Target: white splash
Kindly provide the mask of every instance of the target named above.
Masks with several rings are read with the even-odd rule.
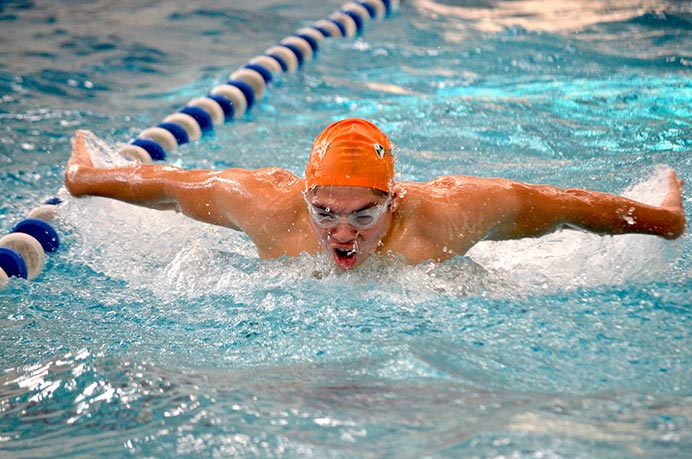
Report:
[[[653,236],[632,234],[617,236],[601,236],[577,230],[566,229],[539,238],[497,242],[483,242],[472,248],[468,255],[487,269],[505,278],[508,288],[516,288],[522,292],[551,291],[587,286],[623,284],[628,281],[646,281],[656,279],[670,271],[673,260],[680,255],[682,244],[678,241],[669,241]],[[654,206],[660,203],[668,190],[668,168],[662,166],[657,168],[649,179],[626,190],[622,195]]]

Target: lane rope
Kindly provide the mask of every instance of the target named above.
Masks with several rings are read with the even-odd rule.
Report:
[[[399,9],[400,0],[356,0],[345,4],[324,19],[318,20],[308,27],[304,27],[265,50],[262,54],[252,58],[246,64],[229,75],[228,80],[212,89],[209,94],[191,100],[177,112],[170,115],[156,126],[145,129],[134,139],[119,150],[120,155],[137,162],[148,163],[166,160],[166,153],[183,144],[196,141],[219,126],[241,117],[264,97],[267,86],[281,73],[295,73],[316,56],[320,42],[328,38],[352,38],[363,33],[365,25],[372,20],[379,21],[391,16]]]
[[[362,34],[367,23],[371,21],[381,21],[392,16],[399,10],[401,0],[356,0],[348,2],[326,17],[298,30],[251,59],[243,66],[230,74],[228,80],[212,89],[207,95],[192,99],[179,110],[163,119],[157,126],[150,127],[140,132],[137,137],[119,149],[119,155],[136,162],[147,163],[166,160],[166,152],[176,149],[183,144],[197,141],[217,127],[242,117],[257,103],[264,98],[267,86],[282,73],[294,73],[316,57],[321,41],[331,38],[353,38]],[[46,263],[46,253],[53,253],[60,248],[60,237],[51,223],[55,218],[61,198],[53,197],[40,204],[12,228],[9,233],[0,239],[0,290],[6,287],[12,277],[32,280],[39,276]]]

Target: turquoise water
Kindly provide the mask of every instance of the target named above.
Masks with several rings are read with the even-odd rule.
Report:
[[[228,74],[297,29],[331,13],[344,2],[279,1],[189,2],[105,2],[11,1],[0,4],[0,184],[5,198],[0,206],[0,224],[7,231],[41,201],[56,194],[65,199],[55,224],[63,243],[34,282],[14,279],[0,294],[0,457],[28,457],[603,458],[688,458],[692,450],[692,245],[688,234],[672,242],[644,236],[599,237],[568,230],[536,240],[481,244],[466,256],[441,265],[404,266],[375,259],[354,273],[338,274],[320,257],[260,261],[245,236],[193,222],[173,213],[151,211],[101,199],[72,199],[60,187],[74,129],[89,129],[108,146],[124,142],[223,81]],[[692,9],[687,2],[444,2],[406,1],[397,17],[367,25],[362,38],[323,42],[317,58],[296,74],[281,76],[246,117],[168,155],[170,164],[203,168],[283,166],[301,175],[312,138],[330,121],[347,116],[366,116],[381,126],[398,146],[398,168],[404,180],[423,180],[447,173],[499,176],[566,187],[581,186],[657,202],[665,192],[665,169],[670,166],[690,182],[692,141]]]

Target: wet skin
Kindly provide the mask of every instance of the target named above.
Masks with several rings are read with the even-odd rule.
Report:
[[[313,222],[304,198],[305,180],[281,168],[208,170],[185,170],[169,165],[132,164],[109,168],[94,168],[82,131],[77,131],[72,154],[65,171],[65,185],[74,196],[102,196],[153,209],[178,211],[196,220],[245,232],[256,245],[260,258],[273,258],[326,251],[339,269],[352,269],[363,263],[372,253],[400,256],[408,263],[414,264],[431,260],[439,262],[464,254],[476,243],[483,240],[503,240],[542,236],[565,226],[576,227],[595,233],[611,235],[631,233],[650,234],[671,239],[679,237],[685,232],[686,222],[682,196],[682,181],[669,171],[669,190],[660,206],[653,206],[608,193],[575,188],[561,189],[547,185],[534,185],[501,178],[485,178],[455,175],[439,177],[425,182],[401,182],[395,184],[390,205],[372,227],[360,230],[348,222],[361,223],[354,213],[386,202],[387,196],[369,188],[350,186],[321,186],[309,195],[311,204],[338,214],[338,224],[331,228],[323,228]]]
[[[310,221],[311,228],[325,251],[339,268],[345,270],[355,268],[361,264],[382,245],[382,241],[386,238],[392,217],[392,205],[369,229],[359,229],[348,223],[346,219],[342,219],[332,228],[323,228],[317,225],[314,221]],[[370,188],[347,186],[323,186],[317,188],[308,194],[308,202],[321,209],[328,209],[332,212],[344,216],[384,203],[386,199],[386,195]]]

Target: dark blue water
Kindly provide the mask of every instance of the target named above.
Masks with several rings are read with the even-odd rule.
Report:
[[[63,244],[35,281],[12,280],[0,294],[0,457],[27,457],[604,458],[689,458],[692,448],[692,253],[689,234],[674,242],[643,236],[599,237],[568,230],[540,239],[478,245],[468,255],[441,265],[404,266],[374,259],[354,273],[336,274],[320,256],[261,261],[245,236],[169,213],[150,211],[100,199],[71,199],[60,187],[74,129],[94,131],[94,152],[101,157],[223,81],[227,75],[282,38],[338,9],[340,2],[232,1],[104,2],[12,1],[0,3],[0,188],[0,225],[7,231],[43,199],[57,194],[65,199],[55,223]],[[656,203],[666,194],[665,170],[673,167],[687,182],[692,175],[692,9],[688,2],[435,2],[407,1],[395,17],[367,25],[361,38],[323,42],[317,57],[298,73],[278,78],[247,116],[169,154],[169,164],[205,168],[282,166],[301,175],[311,141],[328,122],[346,116],[366,116],[381,126],[398,146],[398,169],[403,180],[423,180],[447,173],[507,177],[536,183],[593,188]]]

